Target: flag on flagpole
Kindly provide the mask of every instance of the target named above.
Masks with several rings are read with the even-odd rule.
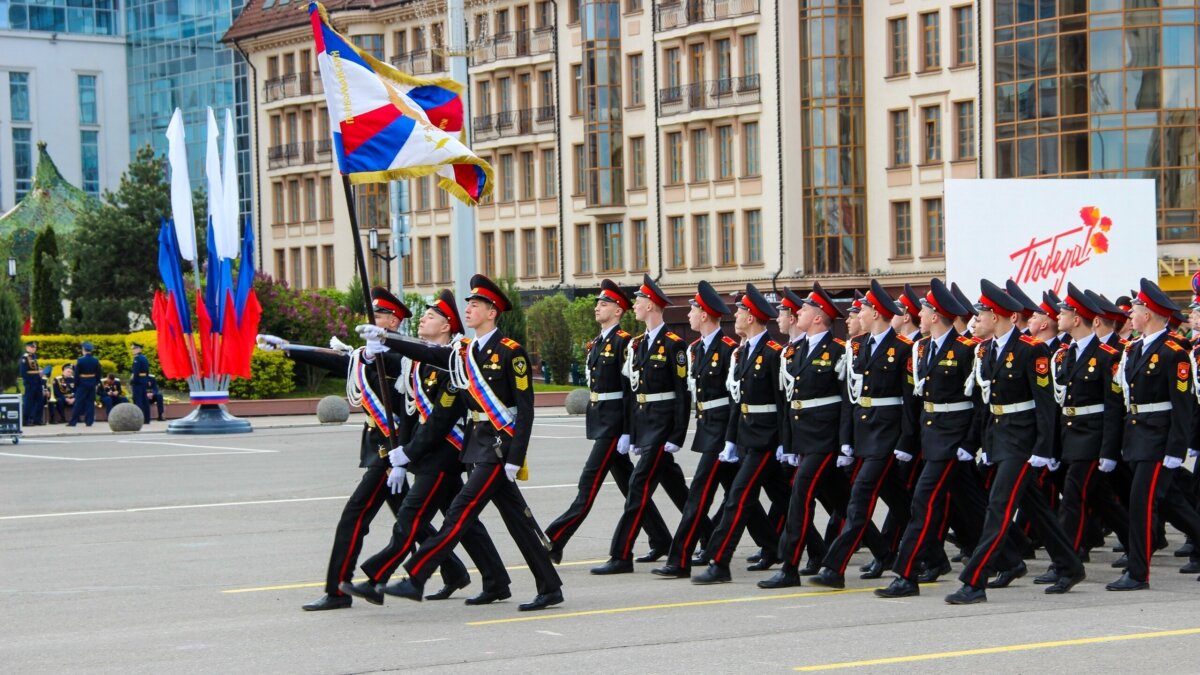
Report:
[[[464,123],[458,85],[449,80],[419,80],[403,73],[360,50],[331,27],[324,7],[314,1],[309,6],[310,19],[333,132],[333,147],[340,172],[356,184],[382,182],[435,174],[439,176],[439,186],[469,205],[474,205],[492,193],[494,178],[492,167],[477,156],[458,139]]]
[[[239,226],[240,194],[238,180],[234,128],[233,118],[230,109],[225,109],[222,203],[220,207],[223,215],[222,222],[223,229],[218,231],[218,251],[222,257],[233,259],[239,256]]]
[[[168,140],[168,161],[170,169],[170,196],[172,217],[175,227],[178,254],[184,259],[190,261],[196,261],[196,247],[194,213],[192,206],[192,197],[187,162],[183,120],[181,111],[176,107],[165,134]]]

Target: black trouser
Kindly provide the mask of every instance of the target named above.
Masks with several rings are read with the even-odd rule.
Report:
[[[779,556],[785,564],[793,568],[799,568],[803,545],[811,540],[814,534],[814,517],[815,501],[819,498],[825,507],[831,520],[842,519],[850,497],[850,484],[845,474],[836,467],[837,454],[808,454],[802,456],[792,482],[786,522],[779,544]],[[824,558],[826,550],[816,557],[810,544],[810,558]],[[821,548],[825,548],[823,541]]]
[[[847,507],[845,523],[841,532],[831,545],[823,561],[823,565],[842,575],[860,544],[864,543],[877,559],[886,559],[891,551],[889,543],[872,525],[871,519],[877,502],[881,497],[888,505],[890,511],[900,512],[898,516],[907,519],[911,500],[894,468],[897,459],[890,454],[884,458],[874,458],[864,459],[856,474]]]
[[[628,497],[630,479],[634,469],[633,463],[628,456],[617,452],[618,437],[595,439],[579,479],[577,495],[568,509],[544,530],[557,552],[561,553],[570,539],[582,524],[593,506],[601,487],[610,471],[622,495]],[[651,547],[664,552],[669,546],[671,534],[656,506],[650,501],[643,517],[642,527],[648,536]]]
[[[918,563],[925,561],[928,565],[936,566],[945,555],[943,543],[952,503],[961,542],[965,548],[973,548],[978,541],[987,501],[971,463],[952,458],[947,460],[927,460],[914,486],[911,517],[902,536],[893,570],[902,577],[913,581],[918,571]]]
[[[143,412],[144,423],[148,424],[151,420],[150,406],[150,402],[147,397],[148,389],[146,384],[131,383],[131,395],[133,398],[133,403]]]
[[[67,422],[67,406],[64,400],[58,399],[54,399],[48,402],[48,421],[52,423],[56,421],[63,422]]]
[[[765,490],[770,500],[775,503],[786,502],[790,494],[786,480],[774,456],[774,449],[766,450],[744,449],[733,481],[727,492],[718,522],[706,543],[705,555],[718,565],[728,566],[743,532],[761,510],[759,499],[760,490]],[[767,550],[768,555],[778,544],[776,534]],[[768,520],[767,525],[773,536],[774,532]]]
[[[901,540],[911,519],[909,510],[901,511],[894,511],[890,507],[880,531],[888,547],[890,554],[898,551]],[[924,460],[922,455],[914,453],[916,458],[908,462],[898,463],[893,469],[897,476],[897,482],[902,485],[906,494],[911,496],[923,469]],[[887,493],[880,496],[887,500]]]
[[[437,511],[446,513],[456,494],[461,490],[463,483],[460,472],[440,472],[429,474],[416,474],[396,514],[397,518],[389,545],[363,563],[362,569],[373,583],[384,583],[416,545],[436,533],[430,522]],[[482,522],[478,521],[464,532],[461,543],[481,574],[484,591],[497,592],[509,589],[510,578],[499,555]],[[460,578],[447,578],[447,583],[453,585],[468,579],[465,567]],[[443,567],[444,575],[459,572],[457,568],[446,569],[449,563],[456,559],[452,556]]]
[[[76,400],[69,423],[69,425],[76,425],[82,418],[87,426],[91,426],[94,422],[96,395],[96,381],[92,379],[82,379],[77,386],[76,395]]]
[[[1143,581],[1149,581],[1149,562],[1152,555],[1155,539],[1164,519],[1195,540],[1200,536],[1200,518],[1184,491],[1176,483],[1175,476],[1182,468],[1166,469],[1160,461],[1137,461],[1131,463],[1132,483],[1129,499],[1129,516],[1130,526],[1127,544],[1128,564],[1127,571],[1133,578]]]
[[[999,567],[1005,536],[1014,531],[1012,524],[1017,508],[1027,515],[1040,537],[1057,570],[1064,575],[1077,575],[1082,566],[1071,545],[1046,501],[1044,494],[1035,487],[1037,469],[1020,457],[995,462],[995,468],[981,537],[969,561],[959,577],[963,583],[975,587],[985,587],[988,576]]]
[[[616,527],[610,547],[610,558],[626,561],[632,559],[632,547],[638,533],[645,525],[645,521],[653,507],[653,493],[660,483],[671,499],[682,512],[686,506],[687,496],[687,485],[680,468],[671,453],[666,452],[663,446],[643,448],[631,476],[623,512]],[[705,516],[700,526],[703,532],[707,532],[711,525]],[[668,544],[660,550],[669,548]]]
[[[23,383],[24,391],[22,396],[23,414],[24,418],[21,422],[25,425],[34,425],[43,423],[43,409],[45,405],[43,385],[40,380],[27,380]],[[25,367],[22,359],[21,368]]]
[[[1108,475],[1098,471],[1098,459],[1071,462],[1066,469],[1063,497],[1060,503],[1059,518],[1063,529],[1077,553],[1088,548],[1085,536],[1088,529],[1089,514],[1094,513],[1115,533],[1123,546],[1128,550],[1129,516],[1127,511],[1117,500],[1109,484]]]
[[[490,502],[494,504],[535,579],[538,594],[551,593],[561,588],[561,582],[545,548],[526,512],[527,506],[515,482],[507,479],[503,464],[475,464],[462,489],[454,498],[439,531],[432,537],[426,540],[405,566],[415,584],[421,587],[432,574],[434,568],[451,555],[454,548],[465,534],[477,521],[484,506]]]

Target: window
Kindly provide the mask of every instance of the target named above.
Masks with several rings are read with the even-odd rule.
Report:
[[[320,220],[331,220],[333,211],[332,198],[332,181],[330,176],[322,176],[320,180],[321,190]]]
[[[327,244],[322,246],[323,286],[326,288],[332,288],[336,287],[334,245]]]
[[[632,137],[630,143],[631,189],[640,189],[646,187],[645,166],[645,141],[644,137]]]
[[[728,179],[733,176],[733,129],[732,125],[726,125],[717,128],[718,172],[717,178],[721,180]]]
[[[32,133],[29,128],[12,128],[13,148],[13,161],[15,200],[19,201],[32,189],[33,167],[32,144],[31,137]]]
[[[924,215],[925,229],[924,234],[926,247],[925,256],[936,257],[944,256],[944,228],[942,202],[941,198],[924,199]]]
[[[527,200],[531,200],[535,198],[536,190],[536,183],[534,157],[533,151],[525,151],[521,153],[522,175],[522,181],[521,185],[522,193],[522,199]]]
[[[381,34],[366,34],[351,36],[353,44],[376,59],[381,61],[384,60],[384,36]]]
[[[553,149],[542,150],[543,181],[542,192],[542,196],[547,198],[557,196],[557,184],[555,160],[555,153]]]
[[[568,23],[571,24],[579,23],[581,12],[581,4],[582,0],[567,0],[568,12]]]
[[[552,227],[543,228],[543,250],[545,257],[545,263],[544,267],[547,275],[551,276],[559,274],[559,264],[558,233],[556,228]]]
[[[98,123],[96,92],[96,75],[79,75],[77,79],[79,103],[79,124],[92,125]]]
[[[593,271],[592,267],[591,254],[590,225],[584,224],[577,226],[576,248],[577,252],[577,269],[579,274],[591,274]]]
[[[356,203],[356,210],[361,228],[363,232],[372,227],[376,227],[382,230],[390,230],[390,201],[388,185],[383,183],[371,183],[357,186],[354,191],[354,196]],[[289,220],[291,222],[299,222],[298,218]]]
[[[640,106],[644,104],[643,93],[643,54],[638,54],[628,55],[629,85],[629,106]]]
[[[685,224],[683,216],[672,216],[670,219],[671,268],[682,268],[686,265],[685,244]]]
[[[602,254],[602,272],[608,273],[624,271],[622,240],[622,222],[602,224],[601,250]]]
[[[749,210],[745,212],[745,219],[747,239],[747,245],[746,264],[760,264],[763,262],[762,247],[762,234],[761,211],[757,210]]]
[[[532,229],[524,229],[522,233],[523,257],[523,275],[526,277],[533,277],[537,275],[537,250],[536,231]]]
[[[282,181],[272,183],[272,225],[282,225],[286,223],[285,212],[285,192],[284,185]]]
[[[719,214],[720,240],[720,250],[719,257],[720,265],[727,266],[736,264],[736,252],[735,215],[732,211]]]
[[[314,288],[318,287],[319,281],[319,267],[318,250],[316,246],[309,246],[305,248],[305,260],[307,288]]]
[[[632,243],[633,241],[633,270],[648,270],[648,238],[647,221],[644,219],[637,219],[632,222],[633,230]]]
[[[274,250],[275,277],[278,281],[287,282],[286,249],[279,248]]]
[[[543,111],[539,115],[539,119],[548,113],[553,114],[553,106],[555,105],[554,86],[551,70],[544,70],[539,72],[540,101]]]
[[[625,7],[626,7],[625,11],[628,13],[637,12],[642,10],[643,6],[642,0],[626,0]]]
[[[514,182],[515,178],[514,173],[513,156],[507,153],[500,155],[500,164],[501,202],[510,202],[514,200]]]
[[[290,249],[289,253],[290,265],[290,274],[292,286],[297,289],[305,287],[303,272],[304,272],[302,254],[302,249],[298,247]],[[375,278],[381,278],[381,275],[377,274]]]
[[[941,113],[940,106],[928,106],[922,108],[923,144],[923,162],[927,164],[941,161],[942,157],[941,148]]]
[[[716,91],[720,94],[728,94],[733,90],[732,75],[732,48],[730,39],[715,39],[715,69],[714,78],[716,82]]]
[[[512,101],[512,95],[511,78],[507,77],[499,77],[496,82],[496,88],[498,96],[498,111],[501,115],[499,124],[503,126],[509,126],[511,123],[511,115],[504,115],[504,113],[509,113],[513,110]]]
[[[491,277],[495,275],[495,233],[491,232],[482,233],[482,244],[481,248],[482,264],[481,266],[485,275]]]
[[[289,223],[301,223],[301,205],[300,184],[299,180],[289,180],[287,184],[288,190],[288,204],[287,215]],[[300,277],[298,275],[295,281],[299,282]]]
[[[13,122],[29,122],[31,118],[29,86],[29,74],[24,72],[9,72],[10,104],[10,111]]]
[[[450,280],[451,259],[450,256],[450,236],[440,236],[437,238],[438,250],[438,281],[444,283]]]
[[[907,74],[908,68],[907,17],[901,17],[889,20],[890,57],[889,72],[891,76]]]
[[[316,220],[317,206],[316,183],[314,178],[309,177],[304,180],[304,222],[313,222]]]
[[[954,103],[955,113],[955,132],[956,136],[955,153],[955,159],[960,160],[976,158],[975,131],[975,101],[964,101]]]
[[[490,115],[491,107],[491,82],[487,80],[482,80],[477,85],[477,113],[482,118],[486,118]]]
[[[912,240],[911,203],[907,201],[899,201],[891,203],[892,238],[892,258],[912,258]]]
[[[449,195],[447,191],[435,186],[434,189],[434,197],[435,207],[439,209],[445,209],[449,208]]]
[[[742,75],[744,79],[743,87],[747,89],[754,89],[758,87],[758,77],[759,73],[758,62],[757,34],[749,34],[743,36],[741,40]]]
[[[432,283],[432,243],[430,237],[423,237],[418,240],[418,247],[420,259],[420,281],[423,285]]]
[[[756,176],[760,175],[759,125],[756,121],[743,124],[743,145],[744,159],[743,176]]]
[[[664,78],[667,90],[663,95],[663,99],[673,101],[678,100],[682,97],[681,87],[682,83],[681,68],[681,60],[680,49],[676,47],[665,49],[664,58]]]
[[[706,181],[708,177],[708,134],[707,129],[696,129],[691,132],[692,154],[692,182]]]
[[[706,267],[710,265],[709,246],[709,218],[707,214],[703,214],[693,216],[693,225],[696,250],[695,263],[696,267]]]
[[[506,278],[513,278],[517,276],[516,249],[516,239],[514,231],[511,230],[502,232],[502,251],[504,263],[503,274]]]
[[[937,70],[940,66],[939,13],[935,11],[921,14],[922,47],[921,54],[923,71]]]
[[[584,97],[584,85],[583,66],[580,64],[571,65],[573,82],[571,105],[571,115],[582,115],[582,108]]]
[[[82,179],[82,190],[96,197],[100,197],[99,160],[98,138],[99,132],[92,130],[81,130],[81,157]]]
[[[974,7],[969,5],[961,7],[953,8],[955,32],[955,51],[954,66],[962,66],[974,64],[976,60],[975,53],[975,28]]]
[[[584,145],[576,143],[573,147],[574,175],[574,195],[579,196],[583,195],[586,189],[585,168],[585,152]]]
[[[909,130],[908,109],[889,112],[890,119],[891,139],[892,150],[891,155],[891,167],[897,167],[907,166],[910,162],[909,155]]]
[[[683,183],[683,141],[681,132],[671,132],[667,134],[668,163],[668,184],[676,185]]]
[[[400,263],[400,270],[403,276],[402,281],[402,285],[410,287],[414,285],[414,273],[415,261],[414,263],[415,257],[409,257],[408,260],[409,264]],[[386,268],[386,272],[390,277],[390,266]],[[378,265],[380,261],[376,260],[374,264]]]

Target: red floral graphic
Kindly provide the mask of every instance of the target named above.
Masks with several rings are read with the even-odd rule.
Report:
[[[1107,252],[1109,245],[1108,239],[1103,232],[1095,232],[1091,237],[1089,243],[1096,254],[1103,254]]]

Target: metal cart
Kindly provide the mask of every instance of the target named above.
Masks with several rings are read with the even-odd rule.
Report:
[[[18,444],[22,431],[22,397],[18,395],[0,395],[0,437],[10,436],[12,444]]]

